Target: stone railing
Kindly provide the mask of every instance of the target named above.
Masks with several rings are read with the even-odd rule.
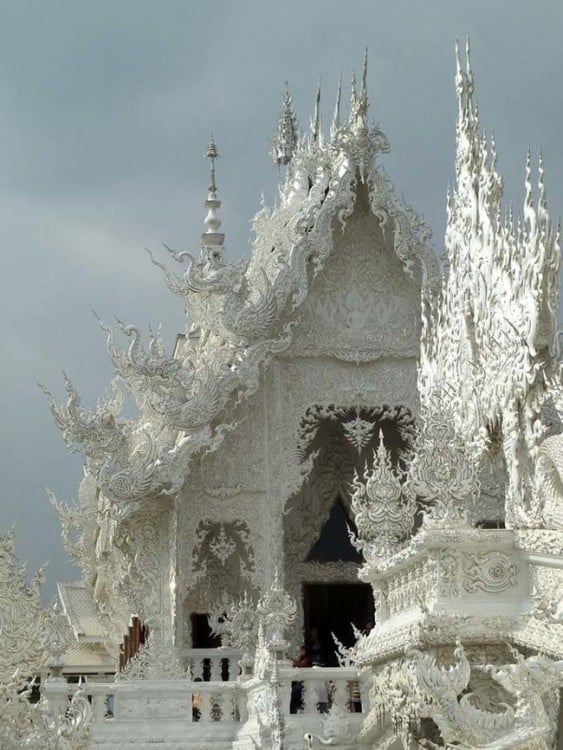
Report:
[[[148,681],[126,681],[107,684],[93,684],[84,686],[85,692],[91,696],[95,722],[121,722],[153,720],[173,721],[184,724],[214,722],[240,722],[245,715],[239,704],[242,697],[235,682],[197,682],[178,680]]]
[[[205,649],[197,648],[182,649],[181,656],[184,666],[190,666],[192,673],[192,678],[204,681],[231,681],[236,679],[240,671],[238,664],[243,652],[239,649],[225,647]]]
[[[324,713],[335,708],[343,713],[358,713],[365,712],[365,707],[362,703],[357,671],[354,667],[342,668],[313,667],[309,668],[286,668],[280,669],[280,678],[287,694],[287,685],[290,685],[289,704],[284,705],[287,715],[293,714],[307,716]]]
[[[192,680],[120,680],[109,683],[83,683],[82,688],[91,701],[93,717],[92,737],[93,747],[102,748],[135,746],[136,750],[152,747],[155,742],[191,740],[197,744],[206,736],[217,738],[217,748],[230,747],[229,743],[244,735],[253,736],[257,730],[255,722],[249,720],[257,690],[270,684],[252,678],[245,680],[196,681]],[[288,737],[303,738],[303,733],[312,732],[320,736],[326,733],[325,722],[338,715],[338,722],[347,726],[356,737],[368,706],[359,702],[358,675],[356,668],[296,668],[282,664],[278,672],[278,686]],[[43,690],[49,702],[62,708],[78,686],[68,684],[62,680],[47,680]]]

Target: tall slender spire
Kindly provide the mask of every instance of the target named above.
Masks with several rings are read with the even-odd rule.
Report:
[[[321,84],[319,79],[316,95],[314,113],[311,122],[311,137],[313,142],[318,142],[320,137],[320,110],[321,88]]]
[[[358,106],[359,112],[363,115],[367,115],[369,104],[367,90],[367,82],[368,60],[368,51],[366,47],[365,52],[362,75],[362,80],[359,99]]]
[[[529,147],[527,151],[525,170],[525,188],[524,211],[524,221],[530,235],[535,233],[537,222],[532,189],[531,170],[531,155]]]
[[[538,190],[539,194],[537,203],[538,211],[538,218],[544,230],[549,224],[549,216],[547,204],[547,199],[544,170],[543,157],[542,151],[540,149],[538,160]]]
[[[369,104],[367,92],[367,65],[368,61],[366,48],[363,65],[361,83],[359,96],[357,92],[355,74],[353,74],[351,86],[350,115],[349,121],[355,129],[360,130],[367,128],[367,115]]]
[[[280,166],[286,166],[291,161],[297,145],[298,138],[297,125],[297,121],[292,104],[292,98],[286,81],[286,88],[283,100],[282,112],[279,118],[276,131],[270,152],[273,161]]]
[[[204,221],[205,230],[201,237],[203,250],[207,260],[215,262],[221,262],[224,258],[224,234],[218,231],[221,225],[221,221],[219,217],[218,211],[221,205],[221,201],[217,199],[217,191],[215,171],[215,160],[220,157],[212,134],[206,155],[210,162],[210,181],[207,198],[205,205],[207,209],[207,213]]]
[[[340,76],[338,87],[333,117],[330,129],[330,135],[333,142],[340,125],[340,108],[341,100],[342,80],[342,76]]]
[[[352,73],[350,92],[350,122],[354,118],[357,107],[358,100],[357,91],[355,72]]]

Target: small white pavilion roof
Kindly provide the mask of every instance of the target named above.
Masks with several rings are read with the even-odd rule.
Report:
[[[65,613],[79,643],[104,643],[107,639],[107,635],[104,630],[100,615],[97,608],[91,591],[82,580],[73,582],[58,582],[58,592]]]

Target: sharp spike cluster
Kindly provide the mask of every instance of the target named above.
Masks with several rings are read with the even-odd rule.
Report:
[[[288,195],[295,196],[309,191],[315,176],[314,169],[311,173],[312,155],[308,151],[314,146],[316,157],[325,152],[325,142],[330,148],[346,149],[349,155],[353,153],[360,157],[357,167],[363,180],[367,165],[372,162],[376,153],[389,151],[389,146],[385,135],[375,126],[370,129],[367,118],[369,105],[367,77],[368,69],[368,53],[366,49],[363,61],[361,78],[358,86],[355,73],[352,73],[350,89],[350,106],[347,121],[343,122],[341,111],[342,89],[342,75],[338,85],[336,100],[329,131],[329,139],[324,139],[321,124],[321,91],[320,80],[318,85],[308,134],[300,135],[297,130],[297,119],[294,112],[290,93],[287,88],[284,96],[282,111],[278,121],[270,153],[274,163],[281,167],[287,167],[280,189],[280,195],[282,202],[286,200]],[[293,159],[299,153],[299,159]]]
[[[456,43],[456,88],[459,104],[456,146],[456,183],[447,205],[446,245],[448,274],[444,280],[441,298],[423,325],[424,330],[420,388],[423,400],[435,392],[439,378],[453,384],[458,402],[454,408],[459,417],[459,427],[467,443],[475,441],[481,445],[487,430],[496,421],[520,419],[527,448],[534,449],[538,438],[536,420],[549,378],[557,376],[543,373],[551,361],[540,352],[556,352],[559,249],[548,213],[542,156],[538,165],[538,204],[533,197],[531,157],[528,150],[524,179],[525,194],[522,215],[514,216],[511,206],[501,221],[502,179],[497,170],[497,151],[494,137],[486,138],[480,130],[478,112],[473,100],[474,79],[467,42],[464,65]],[[522,489],[522,472],[520,446],[513,446],[506,456],[510,477],[508,502],[519,502]],[[513,399],[518,393],[518,405]]]

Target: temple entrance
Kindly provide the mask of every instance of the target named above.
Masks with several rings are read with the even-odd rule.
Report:
[[[303,608],[299,607],[290,638],[294,651],[311,640],[311,630],[317,628],[320,642],[309,652],[322,650],[325,660],[334,661],[334,644],[330,631],[348,648],[354,641],[351,623],[363,631],[375,618],[371,586],[359,583],[358,573],[364,561],[353,541],[357,536],[351,505],[354,477],[362,475],[373,462],[374,453],[382,440],[394,466],[403,469],[405,458],[412,446],[414,423],[412,414],[404,406],[355,406],[315,405],[310,407],[303,418],[297,450],[303,461],[312,460],[300,489],[288,498],[283,515],[284,537],[284,582],[287,592],[296,600],[302,599]]]
[[[313,630],[317,629],[323,656],[327,666],[337,666],[334,642],[331,635],[332,632],[347,647],[352,646],[355,640],[351,623],[364,632],[373,626],[374,612],[374,604],[371,586],[361,583],[337,584],[303,583],[302,593],[304,624],[304,631],[308,641]]]

